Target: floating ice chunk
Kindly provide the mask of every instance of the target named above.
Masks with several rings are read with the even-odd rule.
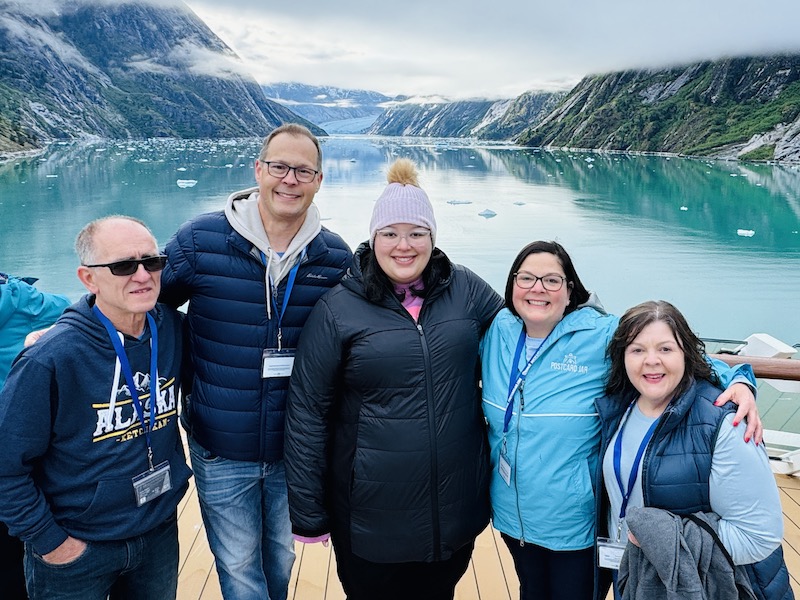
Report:
[[[496,212],[489,209],[484,210],[477,214],[487,219],[495,217],[497,213]]]
[[[56,174],[48,174],[47,173],[46,178],[58,178],[58,175]]]
[[[688,211],[688,207],[686,206],[681,206],[680,209],[682,211]]]
[[[452,200],[448,200],[447,203],[453,205],[472,204],[472,201],[467,200],[463,200],[456,199]]]
[[[526,202],[522,201],[517,201],[513,203],[513,204],[517,206],[521,206],[526,204]]]
[[[188,188],[193,187],[197,184],[197,180],[187,179],[178,179],[176,182],[178,187],[183,188]]]
[[[737,229],[737,235],[743,237],[751,237],[755,234],[755,230],[743,229]]]
[[[178,167],[176,170],[180,172],[184,172],[188,169],[185,167]]]

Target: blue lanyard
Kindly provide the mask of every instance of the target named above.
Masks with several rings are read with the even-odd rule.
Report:
[[[514,396],[516,392],[520,387],[540,350],[545,344],[549,336],[545,337],[542,342],[527,362],[522,370],[518,370],[518,366],[522,351],[525,346],[526,334],[524,326],[519,337],[510,373],[509,389],[508,393],[507,406],[504,418],[504,434],[508,432],[511,419],[513,414],[514,400]]]
[[[615,475],[622,497],[622,502],[619,517],[620,521],[625,518],[627,506],[634,488],[635,483],[638,476],[638,469],[645,450],[651,439],[658,423],[658,419],[652,423],[641,442],[633,462],[629,476],[627,492],[624,487],[621,476],[621,467],[622,439],[625,426],[635,403],[635,400],[628,408],[623,419],[624,419],[617,435],[614,448],[613,464]]]
[[[282,319],[288,305],[292,289],[301,263],[306,254],[306,249],[304,248],[298,260],[290,271],[287,279],[287,283],[282,306],[279,312],[276,299],[277,293],[277,289],[273,284],[271,274],[269,277],[270,284],[273,288],[272,298],[277,316],[278,344],[278,350],[281,350],[282,332],[281,327]],[[260,252],[263,264],[267,267],[267,260],[264,251]]]
[[[155,423],[155,408],[158,392],[159,394],[157,361],[158,355],[158,335],[155,321],[149,313],[146,315],[151,334],[150,389],[150,408],[149,423],[145,422],[143,407],[134,381],[131,367],[126,352],[116,329],[111,322],[100,310],[95,303],[92,309],[107,331],[120,363],[121,368],[130,392],[133,405],[142,424],[148,451],[148,460],[150,471],[154,470],[152,459],[153,455],[150,437],[150,433]]]

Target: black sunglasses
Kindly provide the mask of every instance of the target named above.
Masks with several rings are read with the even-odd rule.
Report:
[[[140,259],[130,259],[109,263],[101,264],[83,265],[87,267],[108,267],[113,275],[118,276],[128,276],[132,275],[137,271],[140,264],[149,272],[157,272],[163,270],[167,261],[167,256],[163,255],[148,257]]]

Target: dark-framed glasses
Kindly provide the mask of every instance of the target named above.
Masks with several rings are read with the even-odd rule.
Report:
[[[540,277],[534,275],[526,272],[518,272],[514,274],[514,278],[516,285],[522,289],[532,289],[535,285],[537,281],[541,281],[544,289],[548,291],[558,291],[562,288],[566,278],[557,274],[550,274]]]
[[[118,261],[110,263],[85,265],[87,267],[108,267],[113,275],[118,276],[129,276],[134,274],[138,269],[140,264],[149,272],[157,272],[163,270],[167,261],[167,256],[162,255],[147,257],[139,259],[130,259]]]
[[[295,177],[298,182],[307,183],[313,182],[319,171],[306,167],[292,167],[281,162],[269,161],[265,161],[259,159],[261,163],[267,166],[267,170],[270,175],[278,179],[282,179],[286,177],[290,171],[294,171]]]

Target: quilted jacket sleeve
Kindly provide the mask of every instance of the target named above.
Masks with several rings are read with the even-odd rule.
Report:
[[[316,537],[331,531],[325,502],[327,469],[327,456],[330,440],[330,418],[336,395],[336,384],[342,364],[343,343],[330,308],[323,297],[312,311],[301,335],[291,379],[287,407],[285,443],[285,460],[293,534],[308,537]]]

